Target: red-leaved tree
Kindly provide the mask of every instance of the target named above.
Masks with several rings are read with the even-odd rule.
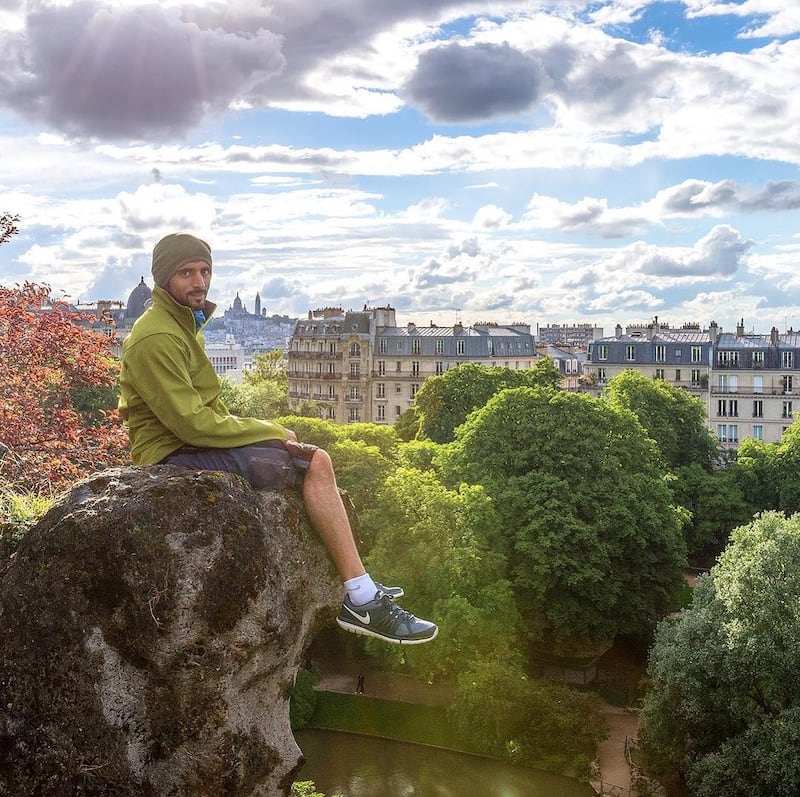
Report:
[[[0,467],[0,479],[17,489],[36,491],[62,489],[75,480],[98,470],[124,463],[127,459],[127,438],[115,408],[114,390],[120,361],[112,354],[110,338],[79,323],[87,316],[69,310],[67,304],[51,301],[49,287],[26,282],[22,287],[8,288],[0,286],[0,442],[4,447]]]

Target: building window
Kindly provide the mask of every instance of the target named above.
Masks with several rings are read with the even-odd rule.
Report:
[[[360,419],[359,410],[358,408],[349,408],[348,418],[349,422],[353,423],[357,423]]]
[[[349,357],[360,357],[360,345],[357,343],[351,343],[349,349]]]
[[[602,361],[607,360],[608,356],[608,346],[605,344],[598,344],[597,349],[597,354],[598,360]]]
[[[440,339],[439,339],[437,340],[436,341],[435,348],[435,352],[438,354],[442,354],[444,351],[444,341]]]
[[[738,400],[728,400],[728,416],[733,417],[738,417]]]
[[[793,368],[793,351],[783,351],[782,354],[782,368],[787,369]]]
[[[726,401],[723,399],[718,400],[717,416],[722,417],[727,416],[726,407]]]
[[[718,365],[725,367],[739,367],[739,351],[718,351],[717,356]]]
[[[792,401],[782,401],[782,418],[793,418],[793,412]]]
[[[444,372],[444,363],[440,361],[437,361],[436,364],[436,372],[435,370],[436,375],[442,375]]]
[[[702,363],[702,346],[691,346],[691,363]]]
[[[654,362],[666,362],[666,346],[662,345],[656,345],[654,348]]]
[[[631,361],[635,361],[636,347],[633,345],[626,345],[626,360]]]
[[[385,376],[386,372],[386,365],[385,361],[380,360],[382,361],[378,361],[378,376]]]
[[[411,372],[413,377],[418,377],[420,373],[420,361],[412,361],[412,367]]]
[[[752,363],[754,368],[762,368],[764,364],[764,351],[757,351],[752,353]]]
[[[654,378],[663,380],[665,372],[663,368],[657,368],[654,372]]]
[[[738,390],[738,375],[718,374],[718,387],[720,392],[727,393],[736,393]]]
[[[399,405],[395,405],[395,417],[398,418],[401,416],[401,408]]]
[[[387,351],[387,341],[384,337],[379,340],[379,353],[386,353]]]
[[[763,392],[763,376],[753,376],[753,392],[759,394]]]
[[[721,443],[738,443],[738,425],[734,424],[717,424],[717,436]]]
[[[395,392],[396,394],[400,394],[402,392],[402,388],[400,384],[399,383],[395,383]]]
[[[753,400],[753,417],[758,418],[763,418],[763,400]]]
[[[791,394],[793,391],[793,377],[790,375],[784,376],[782,378],[783,394]]]
[[[420,352],[420,342],[417,338],[412,341],[412,353],[415,354],[419,354]]]
[[[764,426],[759,424],[760,425],[753,425],[752,430],[752,437],[757,440],[763,440],[763,432]]]
[[[329,385],[328,388],[328,398],[332,400],[336,398],[335,392],[335,388],[333,385]]]
[[[419,384],[417,383],[412,383],[410,387],[410,397],[413,401],[419,389]]]
[[[376,392],[377,398],[385,398],[385,383],[381,382],[376,384]]]
[[[678,384],[681,382],[681,370],[676,368],[675,373],[675,383]]]
[[[350,378],[360,378],[360,363],[350,363]]]
[[[691,373],[690,378],[692,387],[699,387],[701,383],[701,373],[700,369],[691,369]]]
[[[402,366],[401,361],[396,361],[396,366],[395,371],[398,373],[400,373],[402,369]]]
[[[336,417],[336,409],[333,407],[329,407],[327,412],[328,418],[329,420],[334,421]]]
[[[381,421],[385,421],[385,405],[378,405],[376,415],[376,420]]]
[[[465,340],[457,340],[456,351],[457,355],[461,355],[465,354]]]

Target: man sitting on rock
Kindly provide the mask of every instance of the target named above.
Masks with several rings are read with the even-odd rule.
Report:
[[[435,639],[438,627],[404,610],[394,601],[404,593],[401,588],[384,588],[365,571],[337,485],[330,457],[324,449],[298,442],[295,433],[272,421],[232,415],[220,399],[220,382],[205,352],[202,330],[217,306],[206,299],[212,276],[212,252],[206,242],[188,233],[173,233],[160,240],[153,249],[152,272],[155,284],[152,301],[123,343],[119,408],[129,434],[132,461],[136,465],[169,464],[193,469],[232,472],[247,478],[255,488],[277,489],[300,485],[308,517],[325,544],[347,590],[336,622],[345,630],[400,644],[421,644]]]

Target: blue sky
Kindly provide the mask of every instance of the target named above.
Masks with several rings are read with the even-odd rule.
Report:
[[[250,310],[257,291],[267,312],[299,316],[322,306],[393,305],[401,322],[593,323],[605,327],[659,318],[674,325],[715,320],[729,331],[743,318],[748,332],[800,326],[800,0],[755,0],[454,2],[447,0],[228,0],[195,4],[0,0],[0,210],[20,214],[20,235],[0,249],[0,282],[43,282],[74,300],[125,299],[143,275],[150,285],[150,251],[163,233],[188,230],[210,241],[216,259],[211,298],[226,309],[238,293]]]

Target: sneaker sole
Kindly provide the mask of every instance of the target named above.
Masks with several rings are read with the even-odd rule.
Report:
[[[382,641],[394,644],[407,645],[412,645],[423,644],[434,640],[438,634],[438,626],[432,635],[428,637],[414,639],[389,637],[368,629],[362,626],[352,625],[337,618],[337,623],[340,627],[349,632],[378,639]]]

